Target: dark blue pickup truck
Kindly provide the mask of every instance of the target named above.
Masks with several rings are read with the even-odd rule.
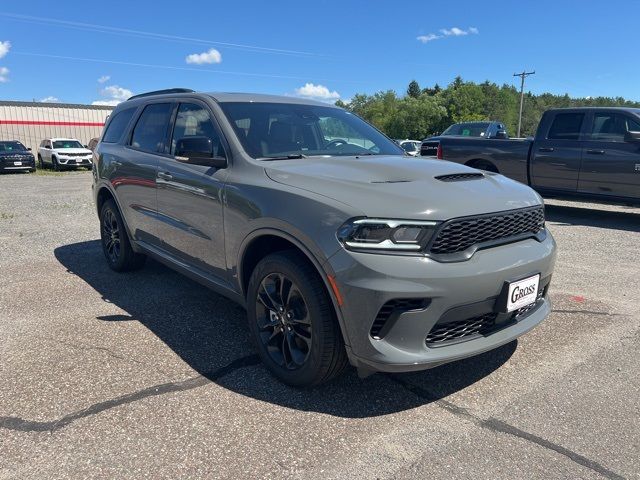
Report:
[[[421,154],[425,156],[436,154],[438,158],[501,174],[529,185],[541,193],[556,196],[577,196],[624,203],[638,203],[640,199],[640,109],[624,108],[582,107],[578,108],[549,110],[543,114],[534,139],[500,139],[442,136],[435,141],[427,139],[422,143]]]

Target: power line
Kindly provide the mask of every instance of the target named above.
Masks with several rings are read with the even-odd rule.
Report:
[[[525,79],[527,76],[535,74],[535,71],[529,72],[524,71],[520,73],[514,73],[513,76],[521,78],[520,99],[519,120],[518,122],[517,137],[520,137],[521,133],[522,115],[523,109],[524,91],[524,87]]]

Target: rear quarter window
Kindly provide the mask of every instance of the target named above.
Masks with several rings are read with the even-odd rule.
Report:
[[[103,136],[102,141],[106,143],[116,143],[122,136],[134,113],[137,108],[129,108],[119,112],[111,119]]]
[[[549,130],[547,137],[548,139],[565,140],[578,140],[580,135],[585,115],[584,113],[562,113],[556,115]]]

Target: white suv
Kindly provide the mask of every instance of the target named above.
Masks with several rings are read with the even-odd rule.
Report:
[[[43,140],[40,144],[38,151],[38,164],[39,168],[46,168],[47,165],[51,165],[54,170],[58,171],[64,168],[74,168],[81,167],[92,168],[92,151],[75,139],[53,138]]]

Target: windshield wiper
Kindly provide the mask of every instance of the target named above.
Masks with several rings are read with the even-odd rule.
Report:
[[[258,160],[268,161],[277,160],[298,159],[308,158],[307,157],[307,156],[303,154],[291,154],[290,155],[276,156],[259,157]]]

